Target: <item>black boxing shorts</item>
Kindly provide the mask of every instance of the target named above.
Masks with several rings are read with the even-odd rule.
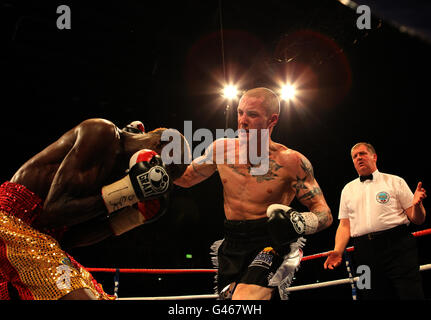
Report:
[[[224,224],[225,238],[214,243],[212,247],[213,263],[218,270],[216,278],[216,293],[220,293],[224,288],[233,282],[237,283],[252,284],[258,285],[264,287],[269,287],[268,283],[270,279],[283,262],[283,258],[277,255],[271,246],[271,239],[266,226],[267,218],[253,220],[225,220]]]

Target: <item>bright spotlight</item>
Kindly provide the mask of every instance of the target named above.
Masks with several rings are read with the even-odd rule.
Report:
[[[281,89],[281,99],[288,101],[294,98],[296,94],[296,89],[293,85],[289,84],[285,84],[287,85],[283,85]]]
[[[238,91],[236,87],[232,85],[228,85],[224,87],[223,92],[223,96],[228,99],[231,100],[237,97],[238,93]]]

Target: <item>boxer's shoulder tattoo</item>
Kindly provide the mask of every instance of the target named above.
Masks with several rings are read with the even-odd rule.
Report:
[[[301,163],[300,165],[302,169],[305,173],[306,175],[311,177],[314,178],[314,171],[312,166],[309,160],[304,157],[301,158]]]
[[[301,179],[301,175],[296,175],[296,179],[292,185],[299,200],[309,200],[313,199],[316,195],[321,195],[322,193],[321,189],[317,186],[315,187],[306,185],[306,180],[310,179],[314,180],[314,171],[312,166],[309,160],[305,157],[301,157],[300,162],[300,166],[305,176]]]

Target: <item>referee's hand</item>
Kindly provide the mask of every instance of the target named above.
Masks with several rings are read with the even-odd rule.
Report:
[[[422,187],[422,182],[419,182],[415,191],[413,201],[413,205],[416,206],[420,205],[425,198],[427,197],[426,192],[427,191],[423,188]]]
[[[339,253],[335,251],[331,251],[328,256],[325,262],[324,263],[324,268],[327,269],[331,269],[331,270],[340,265],[342,261],[342,254]]]

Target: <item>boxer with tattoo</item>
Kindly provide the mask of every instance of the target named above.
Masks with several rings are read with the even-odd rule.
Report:
[[[286,298],[286,290],[299,263],[302,254],[301,247],[305,244],[302,236],[319,232],[332,224],[332,216],[321,189],[315,178],[311,163],[304,155],[272,140],[271,133],[279,119],[280,105],[277,95],[267,88],[256,88],[246,92],[240,100],[237,111],[238,127],[245,137],[245,144],[250,147],[252,134],[254,129],[257,147],[267,144],[267,159],[263,159],[261,164],[252,161],[242,138],[215,140],[203,156],[193,160],[181,178],[173,182],[181,187],[190,187],[206,179],[218,171],[223,185],[225,220],[225,238],[213,245],[215,256],[213,260],[218,268],[217,283],[217,291],[221,296],[236,299],[270,299],[277,288],[282,298]],[[298,212],[288,206],[295,197],[308,208],[310,212]],[[263,141],[265,135],[259,134],[265,130],[268,132],[268,141]],[[255,170],[266,161],[266,170]]]

